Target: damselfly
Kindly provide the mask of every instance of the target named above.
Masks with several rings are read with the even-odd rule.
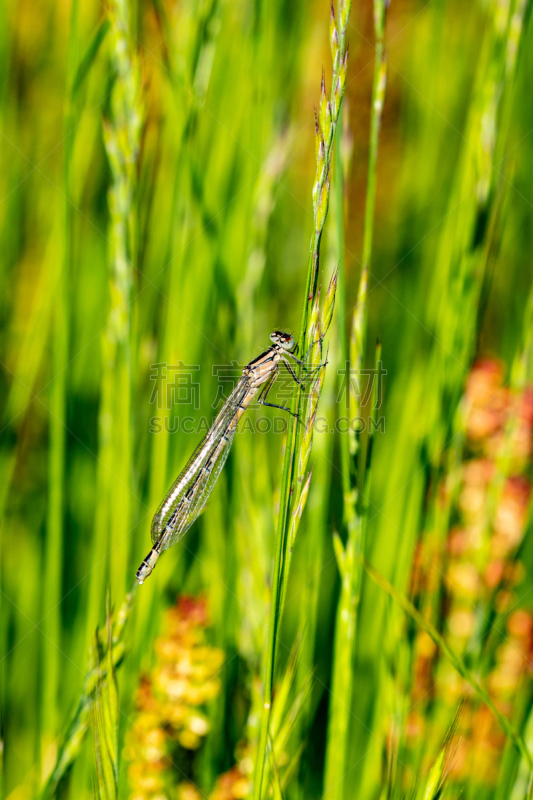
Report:
[[[245,367],[234,389],[216,417],[211,427],[168,492],[153,519],[151,529],[153,547],[138,569],[136,575],[137,580],[141,585],[152,571],[161,553],[177,542],[187,531],[201,513],[227,459],[239,420],[258,392],[258,403],[293,413],[287,408],[266,401],[282,364],[286,367],[295,382],[301,384],[288,358],[289,357],[299,364],[304,365],[293,353],[295,343],[291,334],[275,331],[269,336],[273,344],[264,352]]]

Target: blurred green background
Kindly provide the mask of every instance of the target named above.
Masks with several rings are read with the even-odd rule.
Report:
[[[106,588],[118,609],[149,546],[150,517],[202,435],[181,430],[176,418],[211,419],[220,382],[212,367],[246,363],[266,348],[274,328],[298,330],[313,219],[311,193],[315,169],[313,105],[318,105],[322,64],[330,76],[329,4],[312,0],[161,0],[124,4],[7,0],[0,7],[0,178],[1,584],[3,792],[14,800],[35,797],[53,767],[63,733],[82,689],[92,635],[105,618]],[[529,381],[528,297],[532,278],[533,37],[526,0],[392,0],[387,19],[388,79],[378,158],[374,243],[370,268],[367,366],[372,366],[375,339],[382,343],[384,424],[374,443],[366,540],[366,557],[446,635],[452,593],[446,581],[449,532],[461,525],[461,464],[480,458],[494,462],[497,475],[485,500],[482,552],[488,557],[504,482],[520,474],[529,509],[530,445],[518,457],[507,439],[495,450],[470,439],[465,385],[476,356],[500,359],[501,379],[486,403],[506,390],[504,432],[511,426]],[[344,415],[339,336],[350,328],[360,277],[374,57],[373,9],[370,0],[354,0],[349,28],[350,49],[343,134],[344,209],[332,198],[320,260],[323,291],[340,259],[337,223],[343,217],[346,298],[337,303],[320,411],[328,430],[315,433],[313,481],[294,553],[279,646],[278,681],[290,673],[293,643],[301,638],[285,713],[290,724],[280,764],[283,792],[292,797],[419,797],[464,692],[472,715],[476,701],[464,686],[446,700],[433,654],[433,685],[417,700],[419,631],[380,588],[364,579],[349,677],[352,695],[342,745],[330,724],[335,626],[341,584],[333,547],[334,530],[345,540],[339,432],[329,432]],[[239,761],[235,748],[256,735],[253,714],[268,622],[269,590],[284,436],[242,429],[205,512],[180,544],[168,552],[136,596],[126,635],[127,656],[119,672],[119,751],[135,718],[139,677],[154,668],[154,641],[162,632],[162,612],[181,594],[205,597],[210,620],[208,642],[224,653],[219,690],[204,708],[210,732],[166,763],[167,794],[132,788],[126,757],[119,760],[119,794],[124,797],[210,797],[217,778]],[[527,764],[505,740],[465,723],[468,757],[448,777],[449,792],[471,797],[525,797]],[[482,682],[492,674],[511,608],[479,590],[467,598],[477,620],[475,630],[455,644]],[[154,364],[198,365],[199,405],[153,403]],[[533,586],[530,511],[521,516],[520,536],[499,560],[521,566],[510,606],[530,613]],[[79,798],[95,794],[93,746],[88,736],[58,789],[58,796]],[[533,738],[529,655],[503,710],[527,739]],[[336,786],[323,793],[326,752],[346,746],[347,765]],[[412,567],[427,540],[438,575],[417,590]],[[279,419],[279,411],[261,409],[249,417]],[[415,705],[425,727],[412,731]],[[247,796],[246,780],[236,791],[219,797]],[[440,499],[450,474],[452,489]]]

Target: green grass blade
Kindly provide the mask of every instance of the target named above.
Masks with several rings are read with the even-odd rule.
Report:
[[[93,659],[98,676],[91,708],[91,722],[93,733],[94,748],[97,778],[98,797],[104,800],[116,800],[118,796],[118,726],[119,708],[118,689],[115,671],[113,649],[113,637],[110,612],[108,608],[107,627],[107,640],[105,649],[97,634],[93,647]]]
[[[106,681],[109,669],[114,671],[120,667],[125,657],[124,637],[127,623],[132,609],[134,593],[128,593],[111,627],[111,635],[109,631],[111,622],[108,616],[105,628],[97,631],[97,639],[104,654],[103,658],[96,662],[94,660],[94,651],[92,647],[89,656],[89,666],[85,675],[84,686],[60,744],[54,766],[39,795],[39,800],[50,800],[55,796],[60,782],[79,754],[87,731],[91,722],[91,711],[95,692],[102,681]],[[112,708],[108,713],[114,714]]]
[[[319,264],[320,243],[329,205],[330,181],[329,173],[334,149],[335,133],[346,83],[347,57],[346,33],[351,5],[350,0],[342,0],[339,9],[339,28],[332,29],[332,50],[334,54],[334,63],[331,92],[328,101],[323,77],[320,107],[315,123],[315,134],[317,169],[313,192],[314,221],[299,334],[300,355],[305,355],[308,348],[320,334],[316,301]],[[293,416],[290,417],[286,451],[283,469],[273,572],[269,633],[266,654],[264,696],[260,735],[254,774],[254,800],[260,800],[263,795],[263,774],[267,751],[268,735],[273,686],[278,628],[283,611],[283,587],[287,581],[283,574],[288,567],[291,542],[288,530],[292,488],[297,489],[297,481],[303,482],[305,474],[298,474],[296,459],[300,446],[310,451],[313,423],[313,410],[309,409],[304,423],[306,430],[301,436]],[[303,398],[299,387],[292,404],[293,415],[303,411]],[[315,312],[317,327],[309,326],[309,320]],[[321,386],[318,387],[314,401],[315,413]],[[297,503],[301,495],[297,492]]]
[[[335,548],[341,576],[341,591],[336,615],[333,659],[332,692],[330,701],[324,784],[324,792],[328,797],[340,800],[344,795],[344,776],[346,772],[350,731],[351,707],[354,688],[354,648],[362,583],[362,562],[370,482],[366,463],[366,452],[370,452],[373,430],[366,434],[364,449],[359,453],[360,443],[355,431],[351,427],[341,438],[341,459],[343,494],[343,516],[347,531],[347,542],[344,548],[339,537],[335,536]],[[371,102],[371,124],[363,244],[362,269],[356,306],[353,316],[350,349],[350,362],[348,366],[346,332],[343,326],[341,333],[341,348],[347,372],[345,379],[350,398],[350,419],[354,420],[361,417],[364,410],[352,389],[351,376],[358,376],[362,388],[362,369],[364,362],[368,312],[367,307],[368,276],[372,253],[376,187],[376,172],[379,136],[386,86],[386,65],[384,51],[385,3],[380,0],[375,0],[374,9],[376,47],[373,88]],[[337,145],[339,173],[336,178],[338,203],[343,203],[342,166],[339,141]],[[373,392],[367,423],[374,421],[378,377],[374,376]],[[339,249],[344,247],[342,227],[338,225]]]
[[[71,94],[72,100],[75,101],[84,82],[87,78],[103,43],[110,29],[110,21],[106,17],[100,24],[95,32],[93,37],[88,46],[87,49],[78,66],[72,83]]]

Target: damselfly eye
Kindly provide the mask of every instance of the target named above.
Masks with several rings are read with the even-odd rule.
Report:
[[[284,339],[281,343],[284,348],[284,349],[291,350],[294,348],[294,339],[292,335],[286,334],[285,333]]]
[[[294,346],[294,339],[292,335],[281,331],[274,331],[270,336],[271,341],[276,344],[287,350],[292,350]]]
[[[270,336],[271,341],[275,344],[282,347],[284,349],[290,351],[294,348],[294,338],[291,334],[280,331],[274,331]]]

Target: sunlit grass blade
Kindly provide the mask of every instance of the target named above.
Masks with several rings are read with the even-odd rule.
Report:
[[[59,783],[79,754],[86,734],[91,722],[91,710],[94,700],[94,694],[101,682],[107,680],[108,671],[112,667],[114,671],[121,665],[125,656],[124,634],[126,624],[132,610],[133,594],[129,593],[126,597],[116,616],[112,622],[108,616],[105,627],[98,630],[97,639],[104,654],[96,663],[94,659],[94,650],[92,646],[89,656],[89,665],[85,677],[84,686],[66,731],[59,746],[55,764],[39,796],[40,800],[49,800],[56,795]],[[109,650],[111,650],[111,661]]]
[[[57,282],[55,287],[52,317],[52,372],[50,394],[49,498],[48,509],[43,602],[44,621],[43,662],[42,746],[45,754],[53,738],[57,735],[61,645],[61,623],[64,552],[65,472],[67,432],[67,388],[70,339],[70,313],[68,291],[71,276],[73,253],[73,214],[71,194],[72,176],[72,159],[77,109],[69,96],[65,104],[64,123],[65,144],[63,161],[62,248],[57,267]],[[77,0],[72,4],[70,18],[67,82],[69,87],[74,85],[77,66],[78,26],[79,8]]]
[[[265,771],[265,779],[272,783],[274,792],[283,793],[296,772],[303,749],[303,745],[294,735],[301,730],[301,714],[306,705],[311,691],[313,674],[310,670],[302,681],[297,680],[302,647],[306,632],[300,631],[295,640],[284,671],[276,685],[276,691],[272,709],[269,739],[270,761]]]
[[[344,794],[344,780],[349,742],[349,729],[354,682],[354,647],[362,583],[362,561],[370,485],[368,468],[374,429],[379,376],[374,374],[367,433],[364,439],[365,445],[360,454],[360,434],[355,431],[355,421],[361,419],[365,411],[352,383],[353,378],[363,393],[362,370],[364,363],[368,313],[367,304],[368,277],[372,253],[376,188],[376,173],[379,133],[386,89],[386,65],[384,51],[384,39],[386,4],[381,0],[374,0],[374,21],[376,44],[373,88],[371,102],[370,140],[365,209],[362,266],[356,306],[353,314],[349,354],[349,362],[345,326],[340,330],[341,352],[346,373],[344,377],[349,403],[351,425],[341,439],[341,458],[343,497],[343,519],[348,533],[345,547],[338,534],[334,534],[334,546],[341,579],[341,591],[336,615],[333,657],[332,691],[329,710],[324,789],[328,797],[341,799]],[[344,203],[342,164],[339,139],[337,143],[337,203]],[[344,249],[342,212],[339,208],[340,219],[338,223],[339,251]],[[375,363],[380,363],[379,347]],[[342,280],[344,304],[344,275]]]
[[[75,100],[95,61],[102,45],[110,29],[110,22],[108,18],[104,18],[96,30],[93,37],[90,42],[85,53],[81,59],[77,68],[71,87],[71,94],[72,100]]]
[[[92,727],[97,779],[98,797],[104,800],[115,800],[118,796],[118,729],[119,701],[113,651],[113,638],[110,612],[108,608],[107,624],[107,641],[104,646],[97,633],[93,646],[93,658],[98,677],[95,688],[91,709],[91,723]]]
[[[423,800],[439,800],[443,793],[446,779],[453,762],[457,749],[457,745],[454,741],[458,720],[460,716],[462,706],[460,705],[456,713],[453,721],[448,730],[443,744],[429,772],[424,791]]]
[[[110,30],[108,35],[113,81],[110,97],[110,114],[103,121],[104,141],[111,170],[111,181],[108,192],[110,219],[108,240],[109,248],[109,308],[107,325],[102,337],[102,357],[103,363],[99,422],[98,503],[95,518],[95,563],[92,571],[89,595],[89,628],[94,627],[96,610],[101,606],[105,582],[105,565],[101,554],[108,553],[113,602],[119,602],[133,578],[128,575],[131,527],[133,520],[133,490],[132,469],[133,447],[132,414],[133,366],[133,315],[131,306],[137,256],[137,166],[144,115],[139,62],[130,30],[131,22],[127,3],[123,0],[114,0],[109,7]]]
[[[330,98],[326,96],[325,81],[322,77],[320,106],[315,115],[315,147],[317,168],[313,190],[313,206],[314,222],[298,342],[301,354],[306,354],[308,346],[314,344],[309,335],[312,327],[309,323],[317,299],[320,243],[329,205],[330,181],[330,167],[334,150],[335,133],[345,89],[348,55],[346,37],[351,0],[341,0],[339,7],[339,22],[329,27],[333,57],[333,71]],[[309,427],[312,411],[303,422],[308,426],[302,438],[292,416],[289,425],[286,451],[283,470],[273,572],[269,634],[265,660],[264,697],[260,734],[254,774],[254,800],[259,800],[263,795],[263,772],[266,757],[275,665],[278,628],[283,611],[283,586],[285,582],[284,572],[288,567],[290,545],[288,529],[291,500],[291,487],[298,478],[296,462],[300,447],[305,447],[312,431]],[[299,414],[303,407],[303,397],[299,387],[292,404],[293,414]],[[318,402],[318,389],[315,408]]]

